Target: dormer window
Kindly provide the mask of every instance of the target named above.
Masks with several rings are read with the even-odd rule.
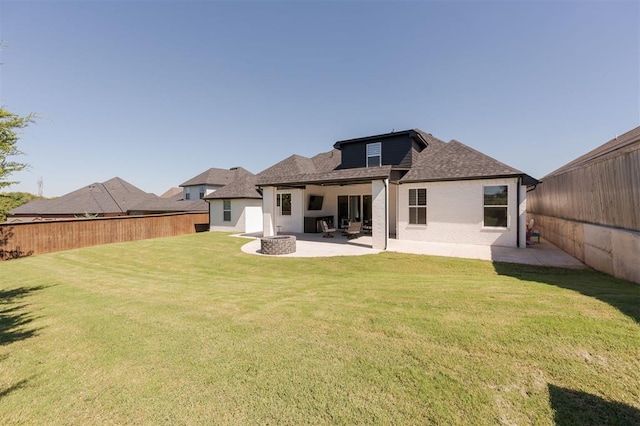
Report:
[[[373,143],[366,144],[366,156],[367,154],[366,163],[366,167],[377,167],[381,166],[381,142],[377,142]]]

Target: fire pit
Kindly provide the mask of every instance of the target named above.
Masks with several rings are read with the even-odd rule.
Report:
[[[281,255],[293,253],[296,251],[296,237],[292,235],[284,235],[280,236],[276,236],[266,237],[261,238],[261,250],[262,254],[271,255]]]

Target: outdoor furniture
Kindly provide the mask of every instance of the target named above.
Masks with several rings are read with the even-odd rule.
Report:
[[[364,220],[363,222],[362,229],[362,233],[366,235],[371,235],[372,233],[372,224],[370,220]]]
[[[329,226],[325,220],[322,220],[321,223],[322,229],[324,233],[323,237],[328,238],[332,238],[334,237],[333,232],[337,231],[336,230],[335,228],[329,227]]]
[[[346,231],[348,239],[354,238],[358,237],[361,231],[361,226],[362,226],[361,222],[350,222],[348,227]]]

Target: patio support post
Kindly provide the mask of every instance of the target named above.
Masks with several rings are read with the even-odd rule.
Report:
[[[263,188],[263,199],[262,203],[263,213],[263,236],[265,237],[274,236],[276,227],[275,221],[276,215],[276,202],[275,200],[276,196],[275,191],[276,187],[268,186]]]
[[[387,248],[388,238],[388,220],[389,216],[388,211],[389,206],[388,195],[388,180],[376,180],[372,182],[372,248],[385,250]]]

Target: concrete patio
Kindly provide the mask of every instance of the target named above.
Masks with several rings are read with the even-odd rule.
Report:
[[[580,269],[586,267],[583,263],[544,240],[526,248],[495,247],[461,244],[435,243],[390,239],[387,251],[405,253],[485,260],[503,262]],[[353,239],[337,234],[332,238],[325,238],[320,234],[303,233],[305,234],[290,234],[296,236],[296,252],[290,254],[270,257],[321,257],[362,255],[379,253],[383,250],[371,249],[371,236],[363,236]],[[239,237],[250,238],[249,242],[242,246],[242,251],[246,253],[264,256],[260,251],[261,244],[259,236],[253,235],[235,235]]]

